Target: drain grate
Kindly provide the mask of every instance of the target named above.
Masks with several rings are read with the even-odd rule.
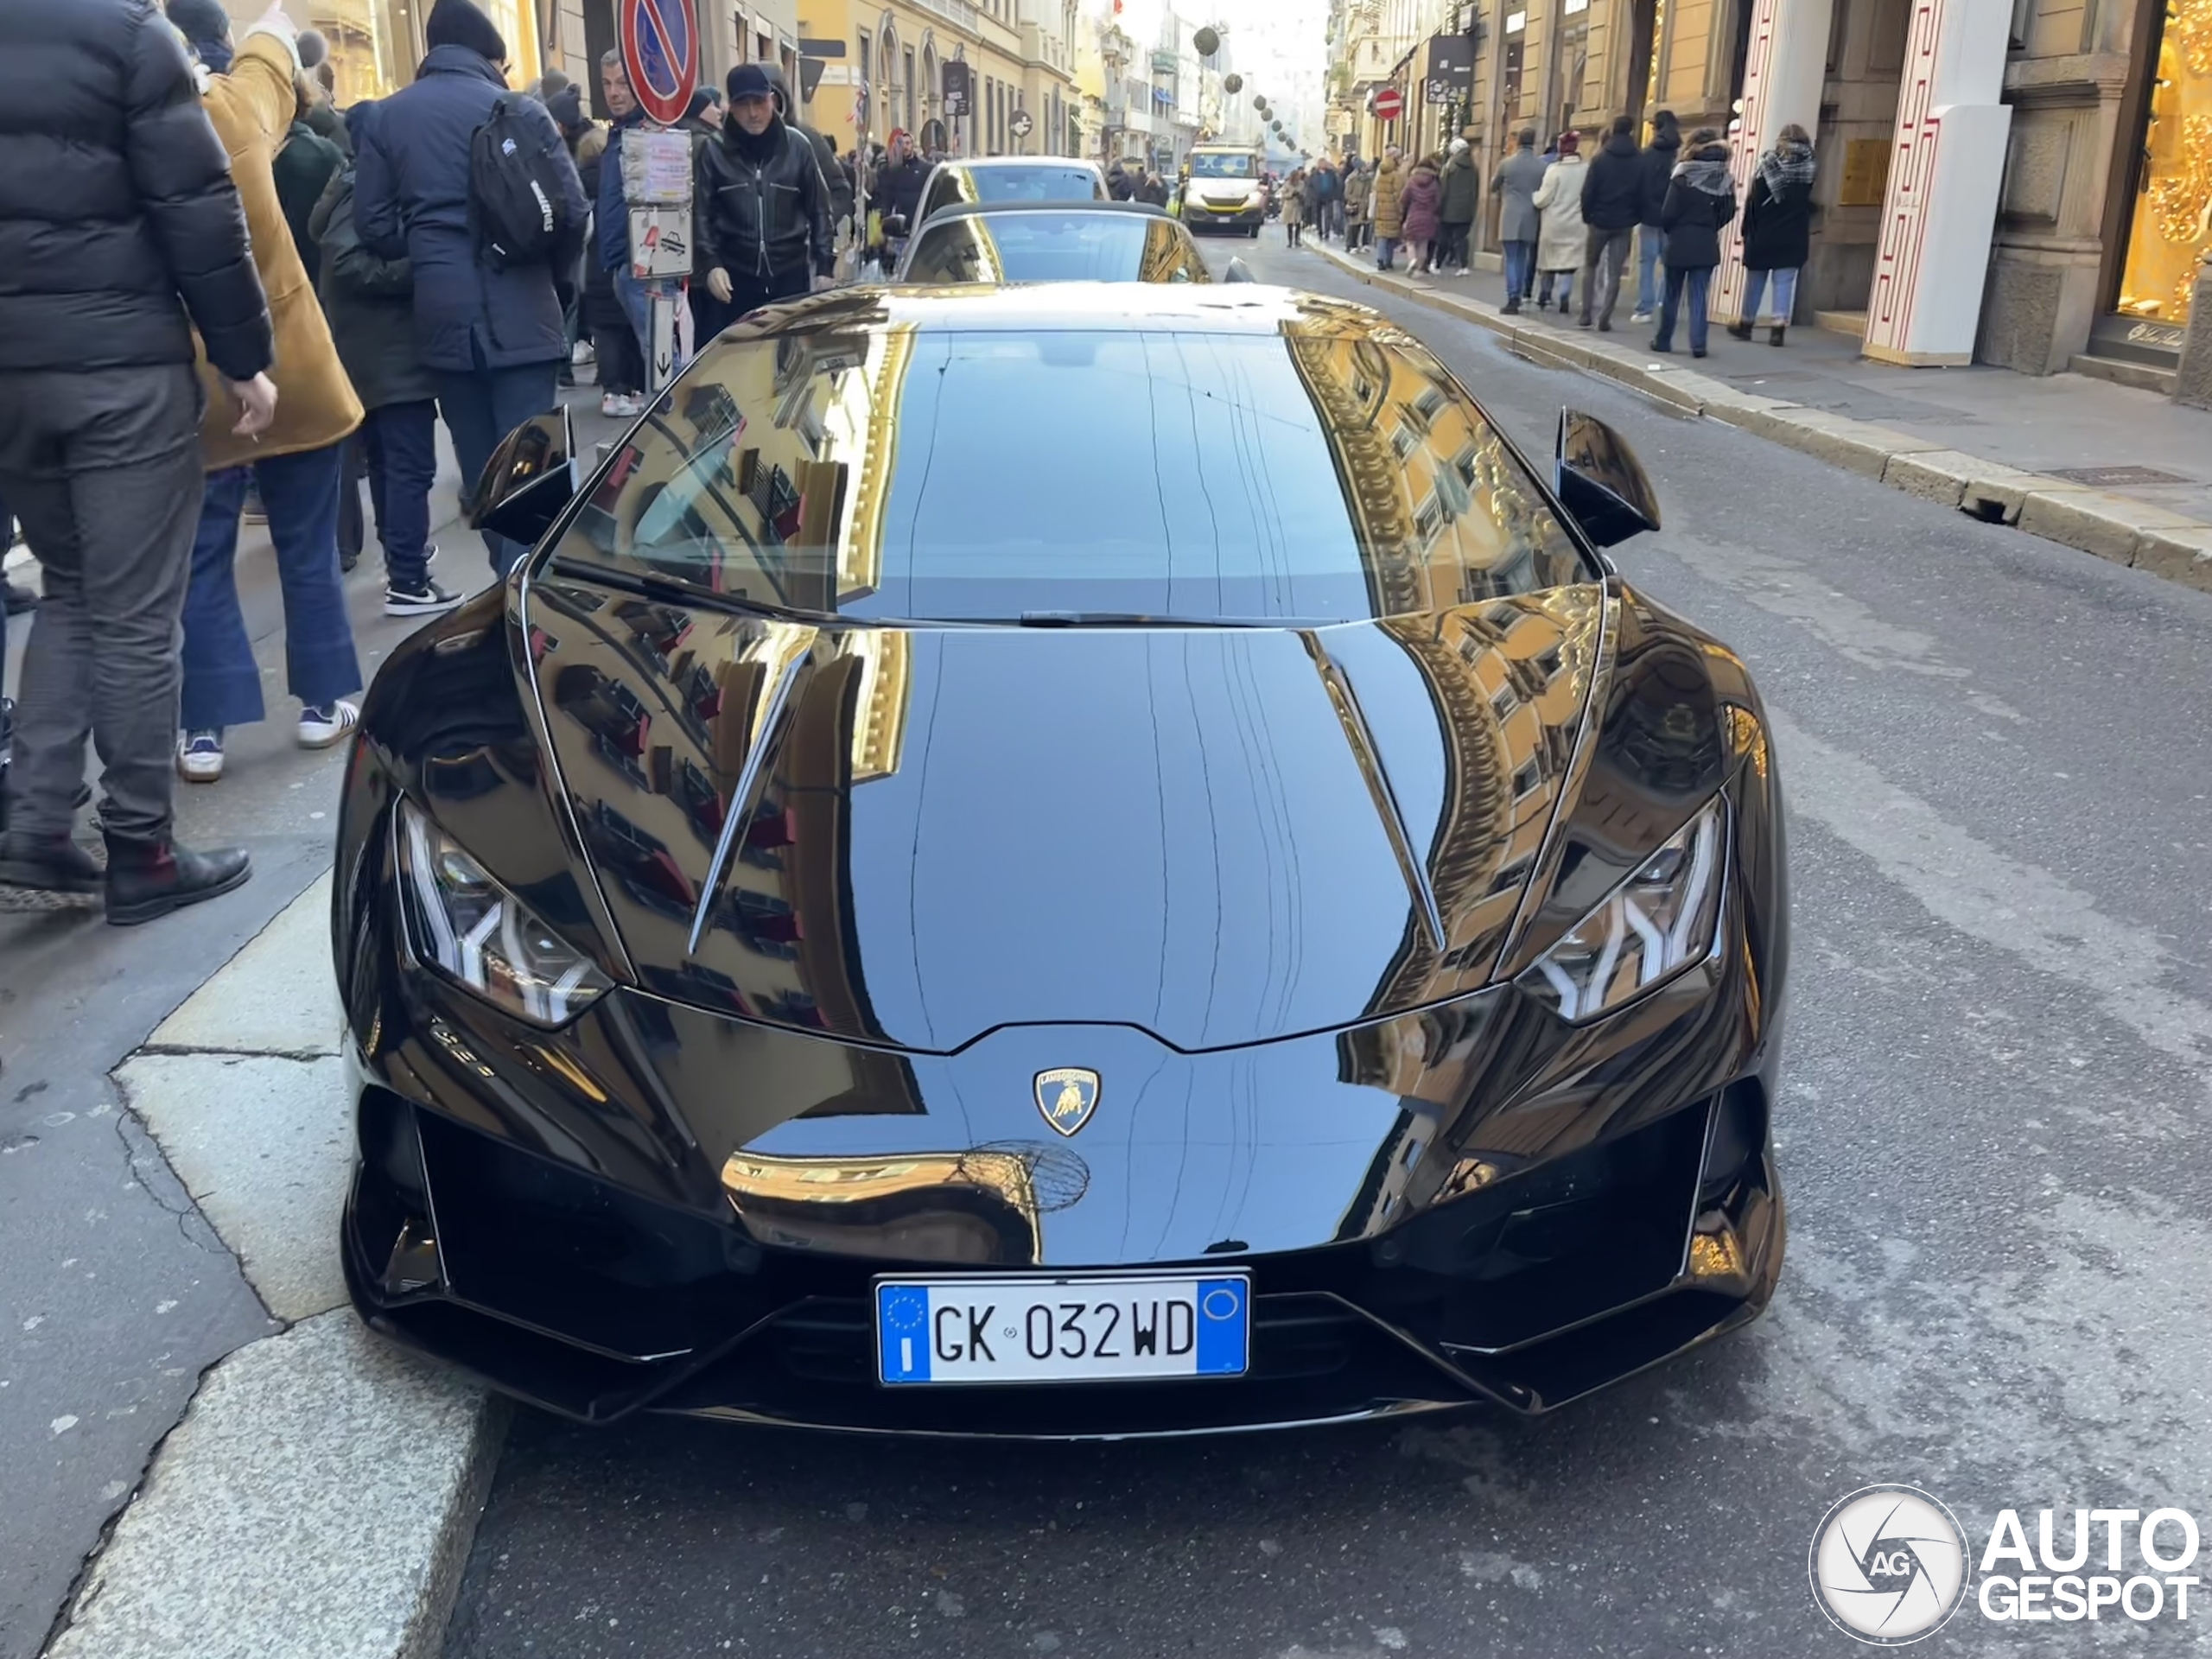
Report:
[[[2082,467],[2045,469],[2050,475],[2094,487],[2120,487],[2188,485],[2195,480],[2141,465],[2115,465]]]

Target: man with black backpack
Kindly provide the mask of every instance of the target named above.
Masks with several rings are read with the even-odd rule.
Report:
[[[588,211],[575,168],[552,118],[539,102],[506,87],[506,45],[488,18],[468,0],[437,0],[424,29],[429,49],[413,83],[386,101],[357,159],[354,213],[361,242],[380,257],[412,261],[415,327],[423,363],[436,378],[441,410],[453,437],[466,488],[473,487],[501,438],[521,422],[555,407],[559,366],[568,353],[563,311],[585,232]],[[484,538],[496,573],[503,577],[527,549],[488,533]]]

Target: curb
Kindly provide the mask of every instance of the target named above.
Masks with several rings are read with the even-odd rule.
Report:
[[[1728,423],[1919,498],[1948,505],[1984,522],[2003,524],[2198,591],[2212,593],[2212,526],[2126,497],[1986,461],[1943,444],[1834,413],[1745,391],[1696,370],[1652,364],[1649,355],[1599,336],[1563,335],[1546,327],[1518,323],[1481,302],[1387,276],[1368,263],[1324,244],[1314,250],[1359,280],[1497,334],[1517,353],[1546,366],[1599,373],[1685,411]]]
[[[505,1437],[505,1404],[367,1331],[350,1306],[339,1261],[337,1213],[348,1179],[353,1135],[328,955],[329,876],[325,874],[194,992],[115,1073],[123,1097],[283,1331],[235,1350],[206,1371],[182,1418],[157,1449],[140,1487],[83,1572],[45,1659],[432,1659],[439,1652]]]

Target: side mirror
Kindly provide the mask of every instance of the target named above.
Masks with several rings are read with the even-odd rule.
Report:
[[[1233,256],[1228,261],[1222,280],[1227,283],[1252,283],[1257,280],[1240,257]]]
[[[1638,533],[1661,528],[1660,510],[1649,480],[1624,439],[1606,423],[1582,412],[1563,408],[1558,433],[1555,487],[1560,501],[1592,542],[1602,547],[1613,545]]]
[[[566,407],[531,418],[508,434],[494,453],[463,505],[469,526],[534,547],[575,496],[576,486],[573,423]]]

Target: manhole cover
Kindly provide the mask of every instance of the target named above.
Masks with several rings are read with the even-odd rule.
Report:
[[[2047,469],[2050,475],[2093,487],[2118,487],[2188,485],[2195,480],[2138,464],[2109,466]]]

